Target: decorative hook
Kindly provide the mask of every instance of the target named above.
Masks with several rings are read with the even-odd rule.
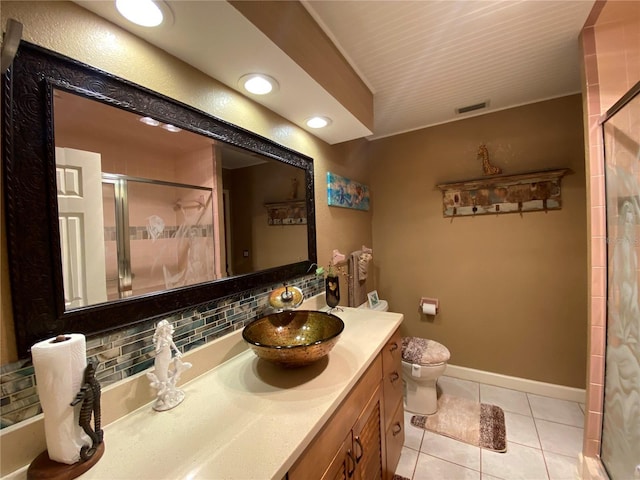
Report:
[[[346,261],[346,256],[338,251],[337,249],[334,249],[332,253],[332,259],[331,263],[334,265],[337,265]]]

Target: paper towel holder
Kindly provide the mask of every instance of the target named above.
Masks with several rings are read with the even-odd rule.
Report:
[[[68,407],[81,404],[79,416],[80,425],[92,441],[92,445],[82,447],[79,461],[73,464],[60,463],[50,459],[47,450],[38,455],[29,466],[27,470],[27,480],[71,480],[81,475],[93,467],[100,459],[104,453],[105,447],[101,425],[101,410],[100,406],[101,394],[101,387],[95,376],[95,364],[90,361],[85,369],[82,388]],[[58,335],[51,343],[59,343],[71,339],[64,335]],[[94,423],[94,429],[90,424],[92,418]]]
[[[439,300],[435,298],[425,297],[421,297],[419,305],[419,309],[421,313],[422,311],[422,306],[426,304],[430,304],[435,306],[435,314],[439,314]]]

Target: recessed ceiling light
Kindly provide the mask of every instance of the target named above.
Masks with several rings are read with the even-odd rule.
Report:
[[[122,15],[130,21],[138,25],[148,27],[154,27],[160,25],[163,21],[163,13],[159,6],[152,0],[116,0],[116,8]]]
[[[309,118],[306,122],[307,126],[314,129],[318,128],[322,128],[327,126],[331,123],[331,119],[327,117],[317,116]]]
[[[162,128],[168,131],[173,133],[180,132],[181,130],[180,128],[170,124],[166,124],[162,126]]]
[[[267,75],[261,74],[248,74],[242,76],[239,81],[240,87],[253,94],[260,95],[264,95],[272,92],[278,90],[278,82],[273,78]]]
[[[150,117],[142,117],[139,121],[147,125],[155,127],[160,125],[160,122]]]

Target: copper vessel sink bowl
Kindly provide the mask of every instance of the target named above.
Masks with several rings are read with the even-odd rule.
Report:
[[[308,365],[326,356],[335,345],[344,328],[344,322],[335,315],[318,311],[302,310],[288,310],[270,314],[254,321],[245,327],[242,332],[243,338],[249,345],[257,356],[267,361],[286,367],[298,367]]]

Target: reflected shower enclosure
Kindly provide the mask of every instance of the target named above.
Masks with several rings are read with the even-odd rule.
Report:
[[[217,140],[210,136],[193,132],[92,99],[56,88],[53,92],[55,156],[62,273],[66,311],[116,300],[175,289],[237,275],[243,275],[304,261],[309,258],[308,228],[305,223],[273,225],[269,223],[267,206],[274,203],[289,205],[305,204],[308,193],[297,187],[306,183],[305,169]]]
[[[107,296],[110,300],[209,281],[216,278],[214,270],[214,233],[212,219],[212,189],[116,175],[103,174],[104,234]]]
[[[208,282],[226,276],[225,263],[224,225],[218,219],[222,202],[222,150],[215,140],[154,121],[149,121],[139,116],[99,102],[57,89],[53,91],[56,173],[62,271],[66,310]]]
[[[100,153],[56,146],[57,189],[65,305],[67,310],[123,298],[192,285],[220,278],[216,236],[214,225],[214,197],[213,188],[103,172],[104,165]]]

